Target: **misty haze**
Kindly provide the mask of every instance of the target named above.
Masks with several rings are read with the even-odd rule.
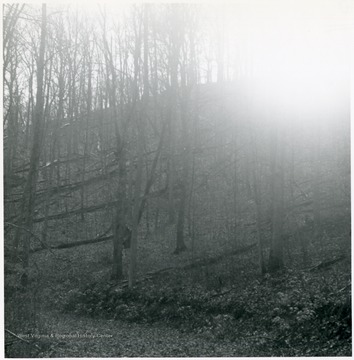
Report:
[[[352,356],[351,295],[350,76],[350,46],[354,20],[354,3],[346,0],[267,0],[239,0],[225,4],[184,3],[60,4],[3,4],[3,113],[5,357],[161,357]]]

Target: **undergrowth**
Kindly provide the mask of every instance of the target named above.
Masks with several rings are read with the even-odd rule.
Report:
[[[288,270],[280,274],[249,278],[246,286],[235,286],[208,291],[203,285],[190,282],[186,285],[177,279],[188,279],[188,272],[175,272],[144,281],[137,286],[131,289],[98,282],[80,290],[71,290],[64,308],[79,314],[144,323],[163,322],[177,327],[182,331],[194,331],[213,338],[233,341],[246,338],[254,343],[255,354],[261,355],[294,356],[321,356],[336,355],[347,356],[351,355],[351,303],[349,278],[342,276],[343,272],[334,268],[323,271],[312,272]]]

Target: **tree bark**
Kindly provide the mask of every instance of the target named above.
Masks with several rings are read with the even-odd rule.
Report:
[[[284,148],[279,145],[283,142],[279,138],[279,129],[274,129],[274,137],[272,145],[271,156],[272,161],[271,168],[271,184],[272,206],[272,231],[271,246],[269,260],[269,271],[276,271],[284,267],[283,256],[283,228],[284,206],[284,179],[283,164]]]
[[[139,219],[139,215],[141,203],[141,193],[143,169],[143,143],[144,139],[143,134],[143,129],[142,118],[147,111],[148,99],[149,94],[148,69],[148,4],[144,4],[144,51],[143,74],[143,89],[142,110],[136,119],[136,126],[138,143],[137,145],[138,149],[137,160],[137,172],[135,181],[134,196],[133,221],[133,226],[131,240],[129,274],[129,282],[128,280],[129,287],[133,287],[136,281],[137,263],[137,251]],[[141,33],[136,34],[135,63],[135,78],[136,80],[139,69],[139,64],[138,60],[140,56]],[[136,81],[134,91],[138,92],[138,85]]]
[[[25,188],[23,199],[24,216],[23,221],[24,226],[32,233],[33,221],[33,217],[35,202],[35,196],[38,174],[40,156],[43,140],[44,121],[43,114],[44,110],[43,85],[44,62],[47,27],[46,4],[42,4],[42,9],[41,32],[41,37],[38,62],[37,63],[37,87],[36,102],[34,122],[33,141],[30,162],[30,168]],[[27,285],[28,274],[29,270],[30,232],[26,232],[22,235],[23,249],[23,258],[22,256],[24,270],[23,285]]]

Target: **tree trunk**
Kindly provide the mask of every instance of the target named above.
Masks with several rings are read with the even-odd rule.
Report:
[[[142,115],[147,112],[148,106],[149,87],[148,76],[148,4],[144,4],[144,60],[143,67],[144,65],[143,78],[143,104],[141,114],[138,114],[136,121],[137,130],[138,148],[137,172],[135,181],[134,196],[133,221],[133,226],[131,239],[129,273],[129,282],[128,280],[129,287],[133,287],[136,281],[137,261],[137,251],[138,229],[140,220],[141,196],[142,179],[143,171],[143,140],[144,142],[143,133]],[[140,56],[140,46],[141,42],[140,40],[141,34],[139,33],[136,38],[135,61],[135,78],[136,80],[139,69],[139,64],[138,60]],[[136,81],[134,91],[138,92],[138,85]]]
[[[188,132],[187,130],[186,107],[186,103],[187,99],[184,99],[184,104],[183,106],[181,119],[182,123],[182,144],[183,148],[182,155],[182,173],[181,184],[180,199],[178,213],[176,232],[176,248],[174,253],[177,254],[186,250],[187,248],[185,244],[184,238],[185,216],[186,203],[187,199],[188,192],[189,162],[189,153],[190,149]]]
[[[187,248],[185,244],[184,237],[185,214],[186,201],[187,193],[186,184],[185,182],[182,186],[181,197],[179,207],[177,224],[176,243],[176,248],[174,252],[176,254],[177,254],[186,250]]]
[[[255,202],[256,214],[256,224],[258,252],[258,258],[259,270],[260,274],[264,274],[266,271],[266,267],[264,259],[263,250],[263,242],[262,219],[262,201],[261,184],[260,179],[261,177],[259,173],[257,177],[257,169],[256,169],[259,159],[258,160],[257,142],[255,141],[254,134],[252,134],[252,139],[251,146],[252,160],[253,164],[252,169],[253,196]]]
[[[22,284],[27,285],[29,266],[30,241],[33,224],[33,216],[35,201],[35,196],[38,174],[40,155],[43,139],[44,122],[43,115],[43,106],[44,102],[43,95],[43,85],[44,63],[45,47],[47,26],[46,9],[46,5],[42,4],[42,11],[41,34],[41,39],[39,52],[37,76],[37,87],[36,102],[34,122],[33,141],[30,162],[30,168],[24,192],[23,201],[24,216],[23,223],[29,232],[24,232],[22,236],[23,246],[23,258],[24,275],[22,278]]]
[[[117,205],[116,212],[113,222],[114,223],[113,240],[113,257],[111,277],[112,280],[119,280],[123,278],[123,248],[124,226],[121,226],[121,223],[123,223],[124,215],[124,199],[120,199],[123,200]]]
[[[271,169],[271,179],[272,211],[272,231],[271,246],[269,260],[269,271],[273,272],[283,268],[284,264],[283,259],[283,233],[284,199],[284,179],[283,164],[284,148],[280,146],[281,141],[279,138],[279,129],[275,129],[274,139],[272,145],[272,151],[271,156],[272,160]]]
[[[314,177],[312,182],[313,204],[313,216],[314,220],[313,233],[314,238],[320,238],[321,234],[321,212],[320,208],[321,194],[321,173],[320,150],[321,152],[320,143],[320,139],[321,133],[320,129],[317,129],[315,139],[316,137],[315,147],[312,165]]]

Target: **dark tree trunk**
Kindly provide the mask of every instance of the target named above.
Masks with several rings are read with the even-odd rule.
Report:
[[[30,162],[30,168],[24,192],[23,201],[23,225],[28,231],[22,233],[23,252],[22,257],[24,271],[24,275],[22,278],[22,284],[25,285],[27,284],[29,266],[29,258],[31,234],[33,225],[33,216],[35,201],[35,197],[41,148],[42,148],[44,125],[43,113],[44,111],[43,107],[44,103],[43,94],[44,55],[45,53],[45,48],[47,24],[46,13],[46,5],[42,4],[41,39],[39,53],[37,76],[37,88],[36,103],[34,121],[33,139]]]

